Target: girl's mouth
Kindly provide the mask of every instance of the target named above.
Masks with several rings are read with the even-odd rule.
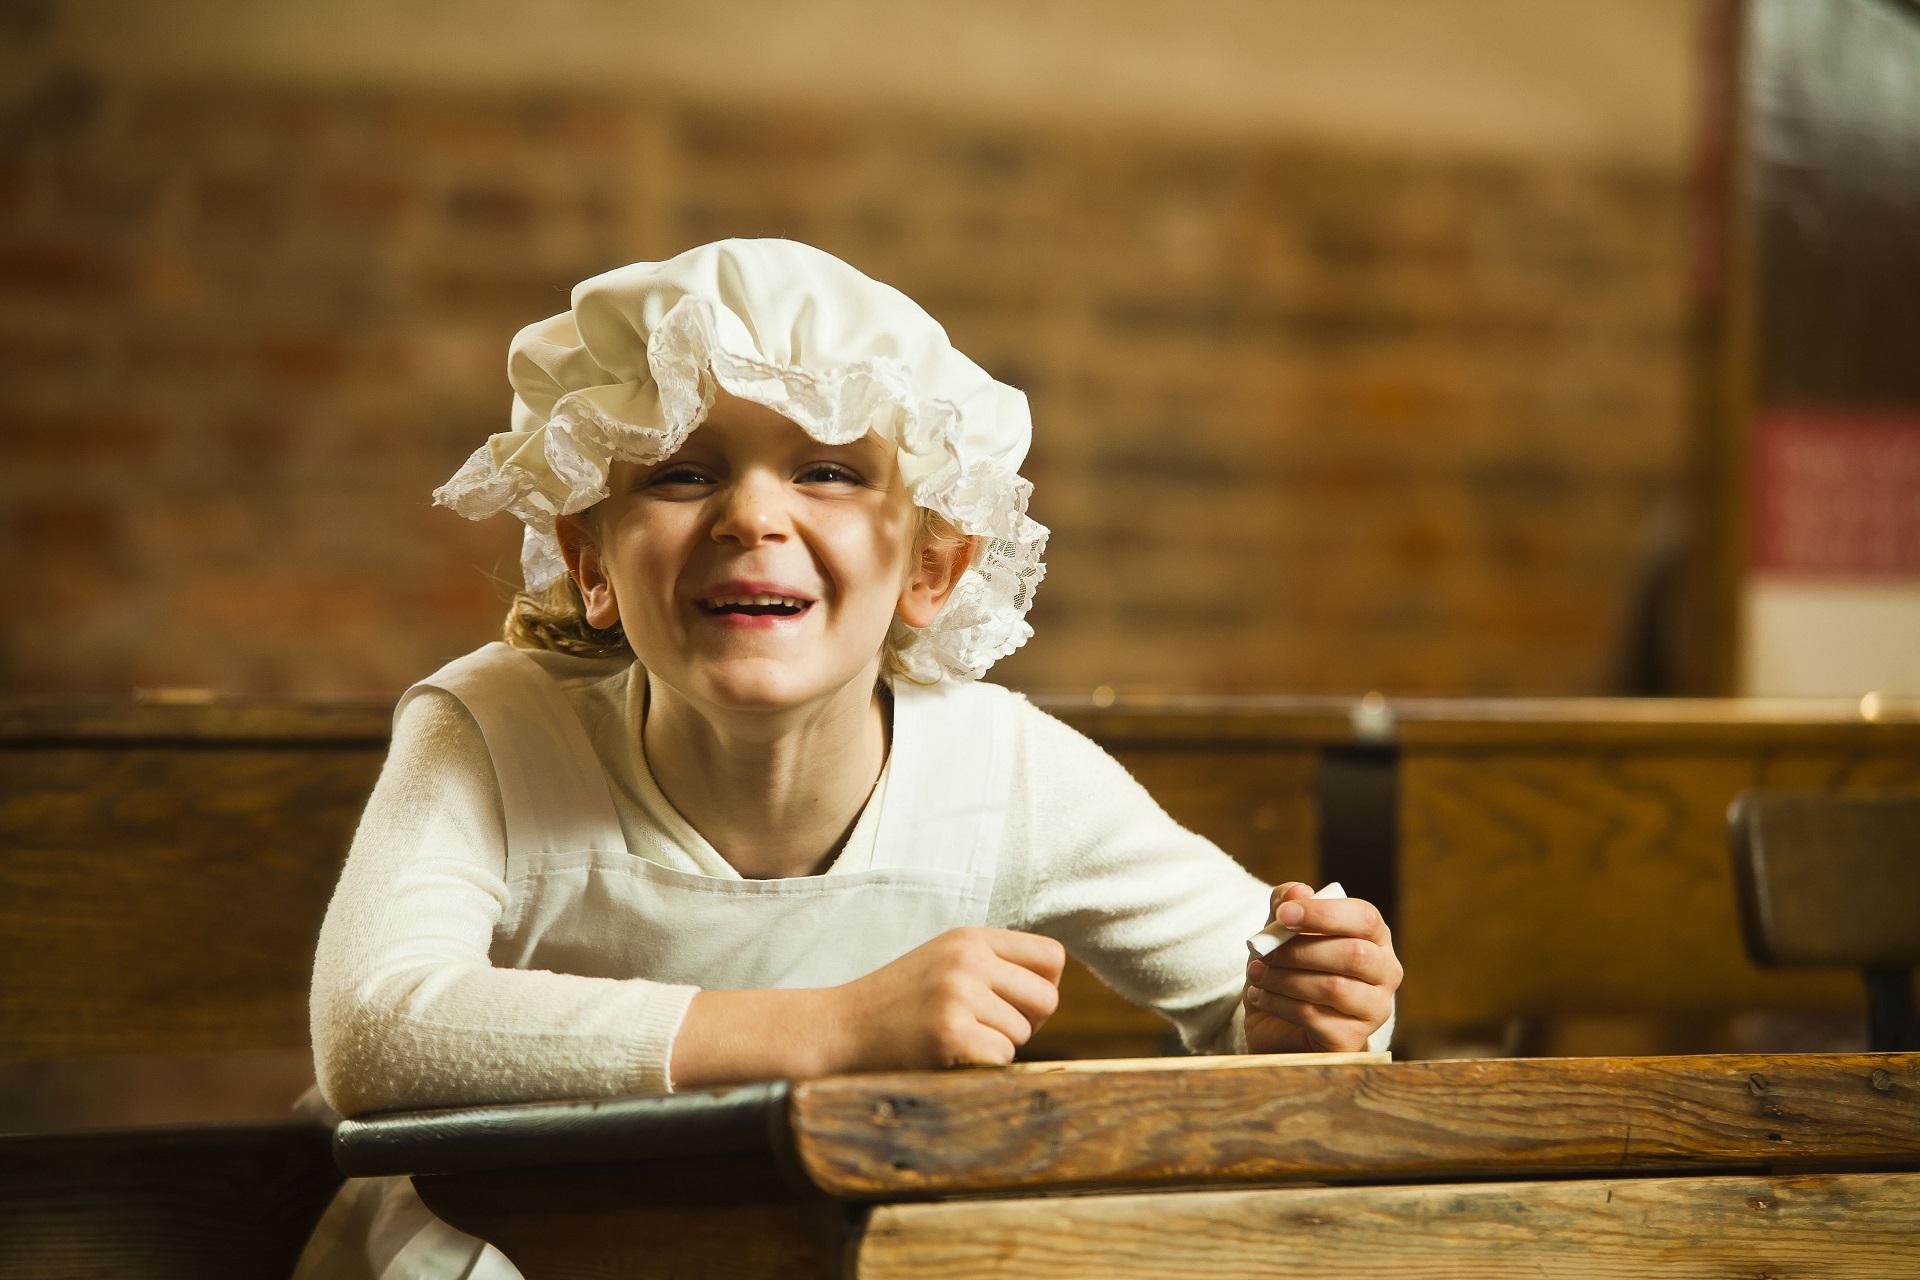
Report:
[[[804,616],[812,607],[813,601],[778,595],[754,594],[716,596],[697,601],[697,607],[704,616],[722,625],[737,626],[769,626]]]

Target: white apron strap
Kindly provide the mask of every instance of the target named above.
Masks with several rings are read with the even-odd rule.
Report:
[[[395,717],[419,688],[434,687],[457,696],[477,721],[491,756],[502,797],[509,857],[607,847],[623,848],[621,829],[602,765],[583,727],[557,682],[529,656],[502,642],[494,642],[452,662],[408,690],[396,708]]]
[[[876,843],[874,866],[913,867],[939,871],[963,870],[990,885],[997,871],[1005,833],[1012,778],[1016,695],[992,686],[974,687],[950,681],[927,687],[902,680],[895,683],[895,734],[886,801]]]

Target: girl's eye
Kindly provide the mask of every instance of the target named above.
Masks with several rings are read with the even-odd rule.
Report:
[[[817,463],[809,466],[801,473],[800,478],[803,482],[814,483],[843,483],[858,484],[863,483],[862,477],[848,467],[834,463]]]
[[[685,464],[666,468],[654,473],[647,482],[652,485],[701,485],[714,483],[711,478],[704,470]]]

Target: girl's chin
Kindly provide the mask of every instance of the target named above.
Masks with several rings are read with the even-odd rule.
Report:
[[[730,662],[703,664],[692,683],[702,700],[726,711],[775,713],[825,701],[862,681],[860,672],[843,681],[828,673],[809,673],[794,670],[790,662],[739,660]]]

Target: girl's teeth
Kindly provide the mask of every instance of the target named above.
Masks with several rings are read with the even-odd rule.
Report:
[[[756,595],[718,597],[710,598],[707,602],[710,607],[782,605],[797,608],[802,607],[805,602],[797,599],[772,595],[758,594]]]

